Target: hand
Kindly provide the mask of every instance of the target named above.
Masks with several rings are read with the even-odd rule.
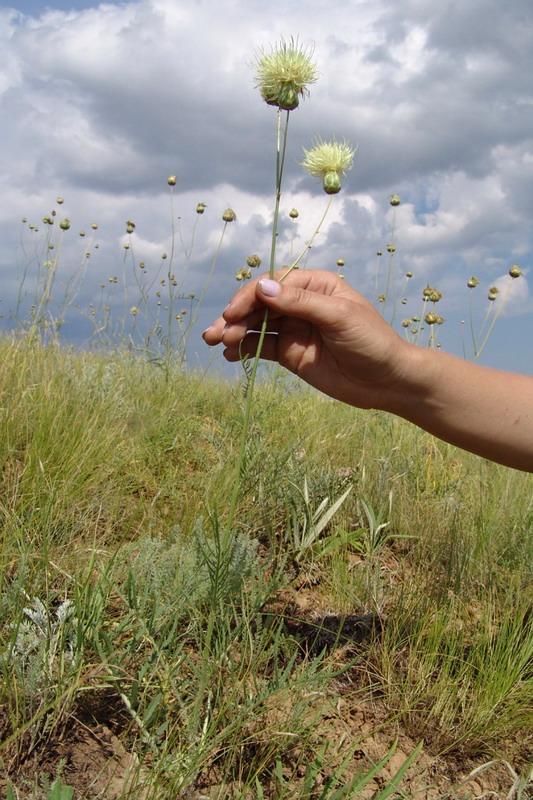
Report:
[[[203,337],[208,345],[225,344],[224,356],[230,361],[238,361],[243,355],[255,356],[265,307],[269,307],[268,326],[261,353],[262,358],[276,361],[307,382],[332,397],[358,407],[394,410],[394,399],[409,376],[409,368],[415,348],[396,334],[369,302],[337,276],[329,272],[313,270],[294,270],[281,284],[270,280],[264,276],[249,283],[239,290],[218,320],[204,332]],[[275,277],[280,278],[284,271],[278,271]]]

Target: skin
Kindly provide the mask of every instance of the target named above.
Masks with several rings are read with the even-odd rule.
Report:
[[[255,355],[265,306],[269,307],[269,322],[260,357],[278,362],[311,385],[332,397],[356,407],[378,409],[398,415],[450,443],[499,463],[533,473],[533,377],[489,369],[433,349],[427,349],[408,343],[393,330],[367,300],[333,273],[315,270],[294,270],[280,283],[263,278],[252,281],[239,290],[221,316],[202,335],[208,345],[224,344],[224,356],[230,362],[238,361],[243,354]]]

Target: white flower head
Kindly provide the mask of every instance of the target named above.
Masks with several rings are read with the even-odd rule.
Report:
[[[253,64],[257,85],[263,98],[267,104],[276,106],[284,110],[294,110],[299,104],[299,99],[309,92],[307,85],[317,81],[317,72],[316,65],[312,59],[313,51],[312,47],[303,47],[298,41],[291,37],[289,43],[282,39],[267,52],[262,48],[258,53]]]
[[[346,141],[340,142],[335,141],[325,142],[320,139],[316,139],[313,148],[309,150],[303,148],[305,158],[300,164],[310,175],[322,178],[324,191],[329,194],[335,194],[341,190],[341,179],[352,166],[356,149],[349,145]]]

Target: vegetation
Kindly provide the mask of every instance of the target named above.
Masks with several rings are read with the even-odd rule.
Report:
[[[465,454],[390,416],[348,408],[294,384],[291,378],[272,369],[256,387],[253,422],[246,453],[246,471],[231,531],[224,527],[241,430],[243,401],[239,388],[176,368],[168,373],[129,353],[75,353],[23,339],[3,340],[0,371],[2,517],[0,655],[1,755],[8,797],[66,797],[73,786],[77,797],[254,797],[297,798],[469,796],[453,785],[475,768],[497,764],[503,792],[524,798],[533,747],[533,618],[531,614],[533,558],[531,477]],[[96,773],[77,769],[73,751],[91,744],[106,753]],[[432,772],[436,762],[448,771],[448,795]]]

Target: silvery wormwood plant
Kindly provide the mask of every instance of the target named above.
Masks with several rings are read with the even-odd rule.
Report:
[[[55,610],[49,610],[39,598],[33,597],[31,606],[23,608],[24,619],[19,623],[10,626],[15,637],[1,658],[4,667],[13,669],[22,677],[26,678],[25,685],[29,692],[35,691],[53,679],[65,664],[72,664],[79,648],[77,641],[77,620],[75,616],[75,606],[71,600],[64,600]]]

